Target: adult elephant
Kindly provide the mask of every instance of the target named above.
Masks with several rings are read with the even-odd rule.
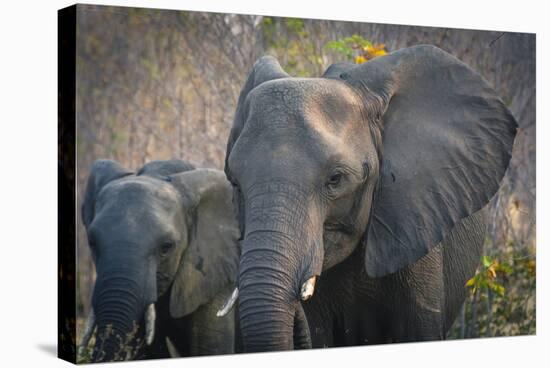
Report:
[[[285,350],[293,347],[293,325],[308,322],[313,347],[443,339],[465,298],[464,284],[474,273],[479,261],[485,232],[485,216],[483,209],[497,190],[509,162],[517,124],[506,107],[484,80],[470,68],[449,54],[433,46],[423,45],[400,50],[360,65],[335,64],[320,78],[290,78],[273,57],[263,57],[255,63],[240,96],[227,148],[225,171],[233,186],[243,240],[238,279],[240,327],[245,351]],[[304,308],[307,321],[301,319]]]
[[[93,331],[97,330],[91,358],[93,362],[131,359],[168,357],[169,353],[181,356],[228,353],[234,352],[235,334],[234,313],[229,313],[222,318],[216,317],[216,312],[230,294],[235,282],[239,256],[238,238],[239,233],[231,202],[231,187],[222,171],[206,169],[195,169],[189,164],[178,160],[150,162],[135,173],[110,160],[99,160],[94,163],[88,182],[82,209],[82,216],[97,273],[92,300],[92,312],[88,320],[82,346],[86,347]]]

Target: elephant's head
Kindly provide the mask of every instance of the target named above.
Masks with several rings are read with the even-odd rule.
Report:
[[[433,46],[418,46],[400,50],[360,65],[338,64],[328,69],[323,78],[289,78],[273,57],[263,57],[256,62],[241,93],[227,148],[225,172],[233,186],[243,240],[238,280],[240,325],[245,349],[249,351],[292,349],[292,330],[296,312],[300,311],[300,299],[306,300],[313,295],[316,275],[346,259],[358,246],[362,247],[367,275],[378,277],[395,272],[419,259],[446,236],[457,222],[484,207],[497,190],[509,162],[517,124],[500,99],[479,75],[454,57]]]
[[[136,340],[128,341],[128,333],[150,344],[154,338],[155,324],[155,301],[170,289],[170,313],[173,318],[186,316],[211,299],[223,288],[234,282],[238,260],[237,238],[239,234],[231,202],[231,188],[222,171],[193,168],[181,161],[157,161],[149,163],[135,174],[114,161],[99,160],[94,163],[88,182],[82,209],[82,216],[97,273],[92,300],[92,316],[89,321],[84,343],[97,325],[96,341],[92,357],[93,362],[128,359],[122,347],[132,346]]]

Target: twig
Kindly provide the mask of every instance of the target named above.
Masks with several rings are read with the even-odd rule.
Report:
[[[490,42],[489,47],[492,47],[493,44],[505,35],[505,32],[502,32],[499,36]]]

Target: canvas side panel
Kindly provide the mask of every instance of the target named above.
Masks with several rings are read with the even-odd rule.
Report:
[[[75,126],[76,50],[76,5],[58,11],[58,357],[76,364],[76,308],[75,304],[76,296],[76,279],[75,274],[76,254],[75,231],[76,224],[75,197],[75,164],[76,160],[75,151]]]

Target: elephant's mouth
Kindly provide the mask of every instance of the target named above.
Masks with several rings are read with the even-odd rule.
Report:
[[[314,292],[317,279],[317,276],[312,276],[303,283],[300,289],[300,300],[306,301],[311,298]],[[239,291],[238,287],[235,287],[232,293],[222,306],[217,312],[216,315],[218,317],[223,317],[227,315],[233,308],[237,300],[239,295]]]
[[[169,274],[159,271],[158,270],[156,274],[157,286],[158,294],[160,295],[164,295],[170,287],[172,285],[175,275],[171,274]]]
[[[333,233],[341,233],[346,235],[350,235],[354,234],[355,230],[354,226],[350,224],[342,222],[325,222],[323,226],[323,230],[326,232]]]
[[[354,249],[356,244],[356,239],[358,232],[354,226],[343,222],[326,222],[323,226],[323,238],[324,256],[322,269],[324,271],[343,261],[346,257],[350,255]]]

